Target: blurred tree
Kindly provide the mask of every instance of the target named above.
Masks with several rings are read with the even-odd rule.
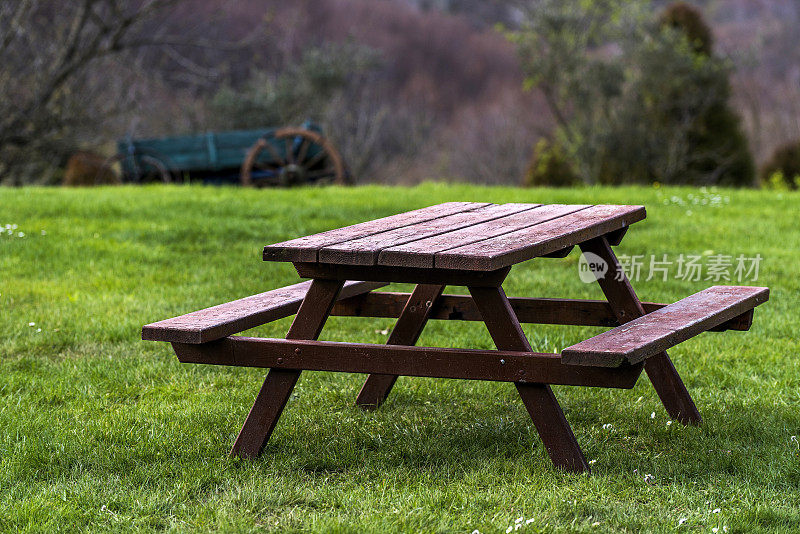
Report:
[[[0,183],[46,182],[54,180],[52,175],[84,141],[96,144],[104,122],[135,105],[137,95],[137,84],[155,69],[147,68],[157,55],[171,56],[173,74],[200,68],[179,53],[177,47],[186,46],[208,48],[219,47],[220,43],[204,43],[201,28],[194,28],[194,22],[172,12],[180,7],[180,0],[77,0],[71,3],[52,0],[8,0],[0,2],[0,98]],[[183,33],[178,38],[174,21],[181,21]],[[193,35],[188,28],[197,29]]]
[[[255,70],[240,88],[227,84],[212,96],[209,106],[209,125],[215,129],[252,128],[296,125],[307,119],[320,123],[342,155],[354,180],[370,176],[390,160],[414,153],[424,137],[426,123],[422,115],[412,110],[387,101],[382,57],[375,49],[348,42],[343,44],[328,44],[306,50],[298,61],[279,73]]]
[[[753,164],[737,119],[728,106],[730,68],[725,61],[699,51],[710,47],[711,40],[699,37],[692,43],[681,25],[687,17],[655,18],[649,0],[542,0],[528,11],[528,21],[523,29],[509,34],[517,46],[526,76],[526,87],[540,89],[557,124],[554,141],[585,183],[608,183],[647,182],[752,185],[754,176]]]
[[[47,152],[60,159],[75,147],[64,131],[86,121],[87,115],[104,113],[89,99],[97,87],[87,76],[88,67],[130,46],[130,38],[138,24],[163,4],[164,0],[153,0],[125,9],[124,3],[111,0],[87,0],[66,4],[36,0],[20,0],[13,2],[0,2],[0,87],[0,161],[0,176],[7,175],[10,168],[15,168],[15,182],[23,179],[18,170],[32,159],[31,153]]]
[[[330,44],[306,50],[298,61],[280,73],[254,70],[240,89],[226,84],[211,98],[209,123],[212,128],[219,129],[244,128],[260,128],[266,126],[279,126],[297,123],[307,118],[320,118],[331,99],[352,85],[363,81],[369,74],[380,66],[380,58],[377,52],[366,47],[348,43],[343,45]]]

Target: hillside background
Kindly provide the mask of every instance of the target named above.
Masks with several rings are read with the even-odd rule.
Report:
[[[521,18],[517,2],[500,0],[299,0],[292,2],[253,0],[228,1],[186,0],[178,3],[141,32],[158,37],[158,46],[143,47],[107,63],[105,70],[88,75],[91,92],[82,91],[69,102],[81,112],[66,134],[43,140],[33,164],[41,182],[55,182],[67,156],[79,148],[113,152],[113,140],[127,136],[144,137],[297,123],[308,117],[320,122],[340,148],[359,182],[413,183],[426,179],[463,180],[484,183],[519,183],[536,141],[553,129],[552,118],[537,91],[526,92],[515,49],[497,28],[515,29]],[[756,162],[762,164],[776,146],[800,137],[800,48],[796,44],[796,29],[800,24],[800,4],[793,0],[712,0],[691,2],[702,9],[714,31],[716,53],[729,57],[735,66],[732,103],[740,115]],[[262,95],[258,87],[273,87]],[[300,87],[311,79],[311,89]],[[108,101],[120,104],[109,110]]]

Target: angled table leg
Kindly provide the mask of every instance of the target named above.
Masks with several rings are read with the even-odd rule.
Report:
[[[608,266],[608,271],[597,281],[621,324],[628,322],[645,314],[644,310],[623,269],[605,237],[600,237],[580,244],[581,251],[598,255]],[[645,370],[670,417],[684,424],[695,424],[701,422],[701,416],[666,351],[649,358],[645,361]]]
[[[516,382],[515,385],[554,465],[558,468],[573,472],[589,472],[590,468],[562,411],[549,386],[545,384],[521,382]],[[470,292],[494,341],[498,350],[505,350],[530,352],[532,349],[508,300],[501,287],[469,287]]]
[[[445,286],[437,284],[418,284],[406,303],[387,341],[388,345],[415,345],[425,326],[434,303],[441,295]],[[398,377],[395,375],[373,374],[369,375],[356,400],[356,404],[363,409],[377,409],[386,399]]]
[[[299,370],[271,369],[264,382],[230,453],[234,457],[253,458],[258,457],[267,442],[301,373]],[[319,335],[343,285],[342,281],[314,279],[287,334],[287,339],[316,340]]]

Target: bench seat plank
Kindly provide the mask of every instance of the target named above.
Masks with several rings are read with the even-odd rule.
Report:
[[[744,286],[713,286],[653,312],[565,349],[562,353],[562,363],[569,364],[616,367],[626,362],[633,364],[659,353],[700,333],[709,330],[746,312],[768,300],[769,288]]]
[[[163,341],[192,344],[198,344],[216,340],[296,313],[312,282],[306,281],[300,283],[247,297],[180,316],[146,325],[142,329],[142,340]],[[377,282],[347,281],[340,293],[339,299],[345,299],[365,293],[389,284]]]

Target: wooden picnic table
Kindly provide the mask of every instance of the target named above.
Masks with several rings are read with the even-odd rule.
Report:
[[[640,302],[613,250],[632,224],[645,218],[644,206],[613,205],[507,204],[449,202],[264,247],[263,260],[292,263],[304,282],[144,326],[142,339],[171,342],[180,362],[270,368],[266,379],[230,453],[244,457],[259,457],[303,369],[369,374],[355,402],[364,409],[376,409],[386,399],[399,375],[513,382],[552,460],[556,467],[580,473],[590,468],[550,387],[554,385],[632,388],[644,368],[671,418],[684,424],[699,423],[701,416],[665,350],[702,332],[750,329],[754,307],[768,300],[768,288],[740,286],[714,286],[670,305]],[[513,265],[533,258],[565,257],[575,246],[603,261],[608,268],[597,279],[607,301],[505,296],[502,284]],[[498,350],[414,346],[429,319],[483,321]],[[398,317],[385,345],[320,341],[316,340],[329,316]],[[533,352],[520,323],[604,326],[612,329],[563,350],[561,354]],[[248,329],[296,313],[285,339],[256,338],[232,335]],[[392,282],[417,284],[412,293],[373,291]],[[470,295],[443,295],[446,285],[467,286]]]

